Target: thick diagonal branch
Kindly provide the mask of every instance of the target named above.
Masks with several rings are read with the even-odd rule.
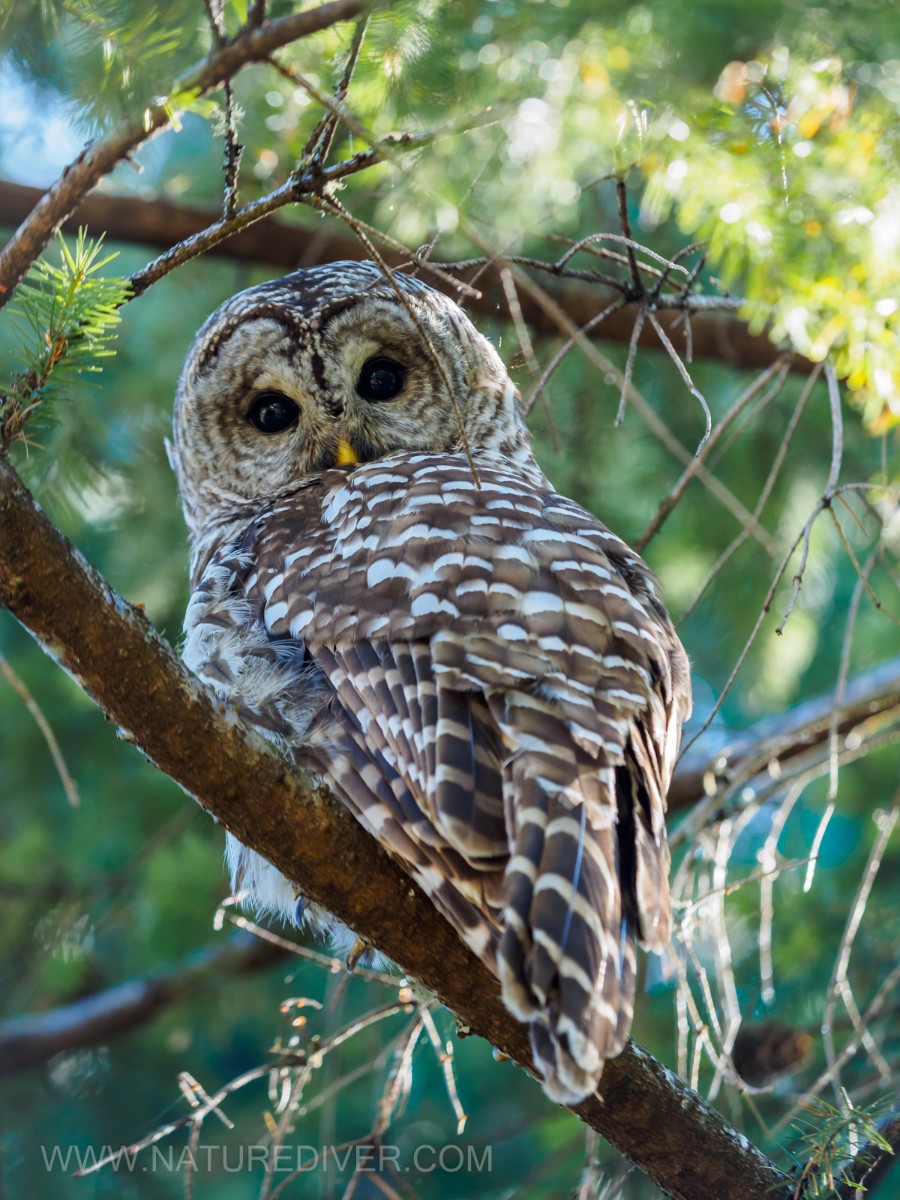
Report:
[[[121,600],[44,516],[10,465],[0,460],[0,600],[139,748],[225,827],[291,878],[303,881],[304,890],[417,977],[470,1028],[519,1063],[530,1062],[527,1031],[502,1007],[495,978],[466,948],[404,871],[361,827],[325,788],[289,768],[260,737],[240,726],[233,713],[204,693],[140,611]],[[785,1177],[683,1082],[632,1042],[622,1055],[607,1065],[600,1095],[588,1098],[574,1110],[677,1200],[786,1200],[790,1193]]]
[[[104,1041],[155,1017],[163,1005],[175,1002],[184,991],[180,981],[193,979],[198,966],[192,961],[181,971],[160,981],[152,978],[120,985],[35,1018],[15,1018],[0,1026],[0,1075],[40,1064],[59,1051]],[[829,731],[837,696],[830,692],[782,714],[767,718],[740,734],[730,746],[705,755],[701,746],[678,766],[669,796],[669,811],[677,811],[703,800],[707,789],[727,787],[730,776],[739,770],[773,774],[773,763],[805,770],[829,753]],[[900,658],[895,658],[849,681],[843,691],[837,729],[843,746],[857,742],[861,753],[868,737],[900,724]],[[202,958],[202,974],[218,967],[232,971],[236,952],[229,949],[217,957]],[[256,964],[250,944],[242,945],[237,962]]]

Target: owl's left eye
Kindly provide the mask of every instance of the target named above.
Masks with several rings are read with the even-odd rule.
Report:
[[[247,418],[256,429],[265,434],[277,434],[296,424],[299,413],[299,406],[291,399],[278,391],[268,390],[256,397],[247,414]]]
[[[397,396],[403,389],[405,381],[405,371],[401,365],[385,357],[370,358],[362,367],[356,386],[357,394],[367,401],[376,402],[389,400]]]

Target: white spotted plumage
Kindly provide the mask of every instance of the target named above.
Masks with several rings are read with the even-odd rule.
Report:
[[[605,1058],[621,1050],[633,1012],[635,938],[659,951],[670,933],[664,800],[690,698],[686,658],[640,557],[588,513],[553,490],[532,456],[516,393],[497,354],[453,302],[414,279],[395,274],[389,282],[373,264],[340,263],[304,271],[240,294],[213,315],[198,335],[179,384],[172,455],[192,536],[192,596],[186,619],[185,661],[244,717],[324,780],[364,826],[399,858],[475,953],[494,970],[511,1014],[530,1025],[534,1060],[549,1095],[569,1103],[595,1089]],[[302,890],[232,840],[228,855],[235,885],[257,906],[295,918]],[[291,422],[274,431],[256,426],[253,405],[273,397]],[[306,909],[315,923],[328,928],[328,915]],[[380,392],[368,381],[380,369]]]

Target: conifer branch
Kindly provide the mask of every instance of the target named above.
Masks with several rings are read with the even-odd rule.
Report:
[[[171,124],[179,105],[193,102],[229,82],[247,64],[267,61],[277,49],[342,21],[353,19],[372,6],[365,0],[329,0],[325,4],[266,23],[249,23],[232,39],[214,47],[208,58],[175,80],[166,100],[149,106],[140,114],[122,122],[104,137],[88,144],[43,196],[0,253],[0,308],[6,303],[21,280],[60,227],[98,182],[144,143]]]

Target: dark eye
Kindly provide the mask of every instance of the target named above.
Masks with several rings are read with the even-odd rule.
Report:
[[[403,389],[405,380],[405,371],[399,364],[385,357],[374,357],[363,365],[355,390],[363,399],[374,402],[390,400],[399,394]]]
[[[271,390],[262,393],[256,397],[247,414],[247,418],[256,429],[265,434],[277,434],[296,424],[299,412],[299,406],[288,397],[277,391]]]

